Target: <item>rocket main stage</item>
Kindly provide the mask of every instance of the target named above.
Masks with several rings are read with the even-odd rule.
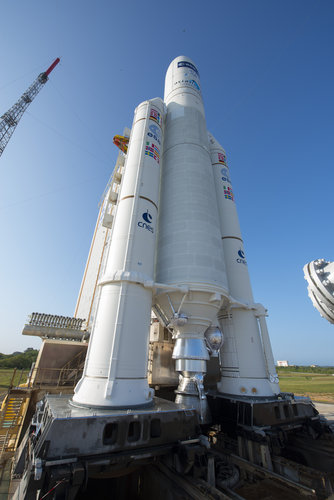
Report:
[[[266,311],[262,305],[254,302],[229,170],[224,149],[207,129],[198,68],[190,58],[181,55],[172,61],[166,73],[164,100],[156,98],[143,102],[136,108],[127,150],[123,174],[113,216],[110,242],[101,277],[84,370],[73,396],[47,396],[38,406],[34,439],[27,434],[30,455],[25,465],[18,459],[23,477],[18,498],[34,498],[38,490],[42,496],[57,483],[59,498],[79,498],[89,478],[115,478],[144,465],[148,471],[153,462],[173,474],[191,475],[190,484],[194,487],[194,477],[201,477],[211,492],[233,487],[239,482],[243,461],[273,473],[288,474],[289,464],[276,464],[275,456],[283,451],[288,460],[296,444],[288,432],[309,428],[321,434],[319,417],[311,402],[297,399],[280,391],[265,319]],[[149,385],[147,373],[150,324],[154,321],[171,336],[173,345],[172,356],[179,379],[174,402],[165,398],[165,394]],[[231,467],[231,476],[219,481],[217,475],[217,458]],[[208,383],[207,366],[216,365],[216,379]],[[318,458],[311,453],[303,463],[313,467]],[[150,482],[142,471],[141,485]],[[59,486],[62,476],[68,478]],[[150,492],[154,496],[154,480]],[[142,498],[136,489],[136,498]]]

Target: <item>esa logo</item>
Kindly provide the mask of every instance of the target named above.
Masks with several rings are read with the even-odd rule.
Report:
[[[223,181],[231,183],[231,181],[228,175],[228,170],[227,168],[223,168],[221,169],[222,179]]]
[[[149,131],[147,134],[147,135],[155,140],[156,140],[159,145],[161,144],[161,135],[160,128],[156,125],[153,124],[149,126]]]
[[[240,257],[235,260],[239,263],[243,263],[241,264],[247,265],[247,263],[245,259],[245,254],[243,250],[239,248],[238,255]]]
[[[137,225],[140,227],[145,229],[153,233],[154,232],[153,228],[150,224],[152,223],[152,216],[149,212],[148,210],[142,214],[143,221],[139,221]]]

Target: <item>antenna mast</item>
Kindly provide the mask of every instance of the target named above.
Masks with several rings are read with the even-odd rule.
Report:
[[[46,71],[41,73],[27,90],[22,95],[16,103],[5,113],[0,117],[0,156],[1,156],[21,117],[29,105],[39,92],[48,79],[48,77],[51,72],[59,62],[60,58],[57,58]]]

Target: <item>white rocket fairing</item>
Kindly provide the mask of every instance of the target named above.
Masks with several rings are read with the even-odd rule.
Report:
[[[217,387],[220,392],[239,396],[266,397],[278,394],[279,387],[265,321],[266,310],[262,306],[254,303],[225,153],[213,136],[207,132],[198,70],[191,59],[182,55],[171,62],[166,75],[164,102],[158,98],[143,103],[136,109],[113,228],[112,238],[104,275],[100,283],[101,291],[83,376],[75,391],[73,403],[90,406],[127,408],[149,404],[154,395],[147,383],[147,350],[150,315],[152,304],[162,323],[173,332],[175,369],[181,374],[175,402],[197,408],[203,423],[209,420],[203,381],[210,352],[219,350],[222,337],[217,327],[219,321],[224,331],[225,343],[221,351],[221,379]]]

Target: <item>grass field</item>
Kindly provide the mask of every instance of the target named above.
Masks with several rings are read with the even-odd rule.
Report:
[[[281,392],[291,392],[297,395],[303,396],[307,396],[316,401],[321,401],[334,403],[334,376],[330,374],[314,373],[305,373],[293,371],[289,371],[285,370],[278,370]],[[6,392],[11,382],[14,371],[13,369],[0,369],[0,394]],[[12,383],[14,387],[25,382],[29,372],[28,370],[17,370]]]
[[[14,375],[13,382],[12,379],[14,373],[14,369],[10,368],[11,369],[0,369],[0,393],[6,392],[11,382],[11,380],[14,387],[15,386],[23,383],[26,382],[29,371],[30,370],[16,370],[15,377]]]
[[[292,392],[297,395],[307,396],[316,401],[324,401],[334,403],[334,378],[331,374],[311,373],[305,373],[290,371],[284,371],[284,373],[278,370],[281,392]]]

